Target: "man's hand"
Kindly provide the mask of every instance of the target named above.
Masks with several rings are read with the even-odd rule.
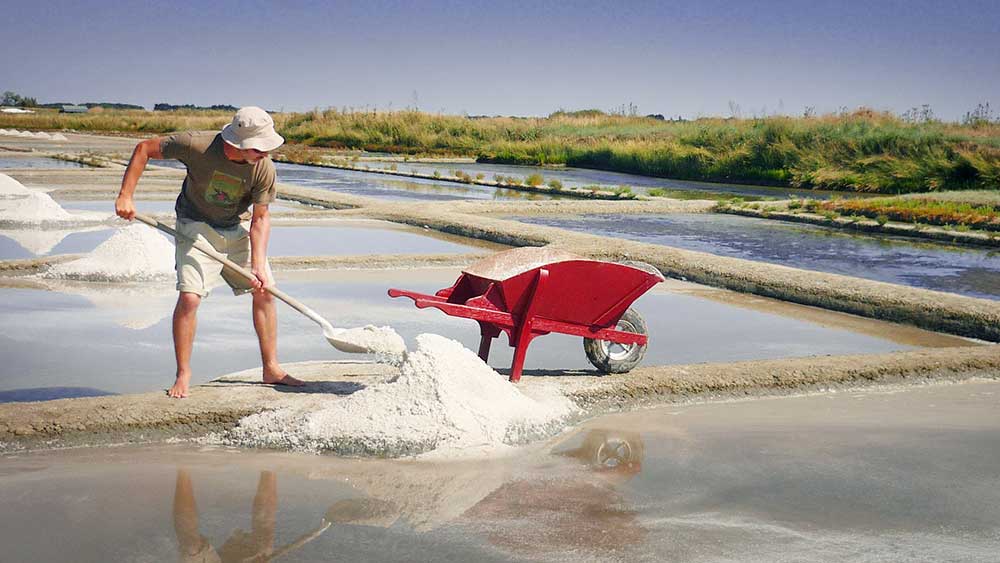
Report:
[[[269,286],[271,282],[270,278],[268,277],[266,267],[252,267],[251,272],[255,278],[250,281],[255,292],[265,293],[266,292],[265,288]]]
[[[115,211],[117,216],[130,221],[133,220],[136,213],[134,202],[132,197],[123,194],[118,196],[115,202]]]

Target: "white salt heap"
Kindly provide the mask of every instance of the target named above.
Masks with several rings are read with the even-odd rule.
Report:
[[[134,224],[119,230],[109,239],[82,258],[73,261],[55,265],[45,273],[45,277],[54,278],[63,278],[92,281],[110,281],[114,282],[168,279],[174,275],[174,247],[168,239],[155,230],[139,224]]]
[[[346,342],[377,356],[386,363],[398,364],[402,362],[406,347],[404,340],[395,330],[388,326],[378,327],[371,325],[349,329],[336,333],[335,338],[340,341]]]
[[[32,192],[29,189],[25,187],[17,180],[5,174],[0,174],[0,199],[14,197],[18,198],[26,196]]]
[[[475,354],[455,341],[435,334],[422,334],[416,338],[417,349],[406,355],[398,376],[386,382],[370,386],[345,397],[314,398],[303,404],[245,417],[222,441],[236,445],[314,451],[332,450],[344,454],[390,456],[421,454],[432,450],[481,448],[492,450],[544,437],[558,431],[577,409],[564,395],[541,384],[522,390],[494,371]]]
[[[51,139],[57,141],[64,141],[69,140],[63,134],[59,133],[54,133],[56,134],[52,134]]]
[[[65,210],[46,193],[29,191],[21,197],[11,198],[4,198],[0,203],[0,223],[13,225],[28,224],[35,224],[49,222],[55,223],[73,221],[78,218]]]

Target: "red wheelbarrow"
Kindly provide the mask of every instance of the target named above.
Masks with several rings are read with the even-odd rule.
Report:
[[[631,304],[649,289],[665,279],[656,269],[646,264],[631,265],[589,260],[566,252],[544,248],[527,247],[501,252],[473,264],[466,268],[453,286],[429,295],[398,289],[388,289],[389,297],[410,297],[419,309],[434,307],[448,315],[476,320],[481,329],[480,358],[487,362],[492,341],[503,332],[507,334],[509,345],[515,349],[510,374],[511,382],[519,382],[527,348],[533,338],[554,332],[584,337],[584,351],[592,365],[606,373],[626,373],[641,362],[648,341],[646,325],[639,313],[630,308]]]

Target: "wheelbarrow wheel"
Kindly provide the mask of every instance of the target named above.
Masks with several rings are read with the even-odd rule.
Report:
[[[634,344],[626,345],[615,343],[609,341],[584,338],[584,349],[588,359],[597,369],[605,373],[611,374],[628,372],[641,362],[647,346]],[[647,334],[647,327],[641,315],[630,307],[616,325],[615,329],[645,335]]]

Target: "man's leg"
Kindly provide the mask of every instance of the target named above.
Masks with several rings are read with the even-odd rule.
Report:
[[[275,299],[270,293],[254,291],[252,308],[254,326],[258,337],[263,367],[263,382],[271,384],[282,384],[294,386],[302,386],[303,382],[287,374],[280,365],[277,358],[277,315]]]
[[[202,297],[196,293],[180,292],[173,315],[173,336],[177,369],[175,383],[168,393],[169,397],[182,398],[187,396],[191,375],[190,362],[197,322],[196,313]]]

